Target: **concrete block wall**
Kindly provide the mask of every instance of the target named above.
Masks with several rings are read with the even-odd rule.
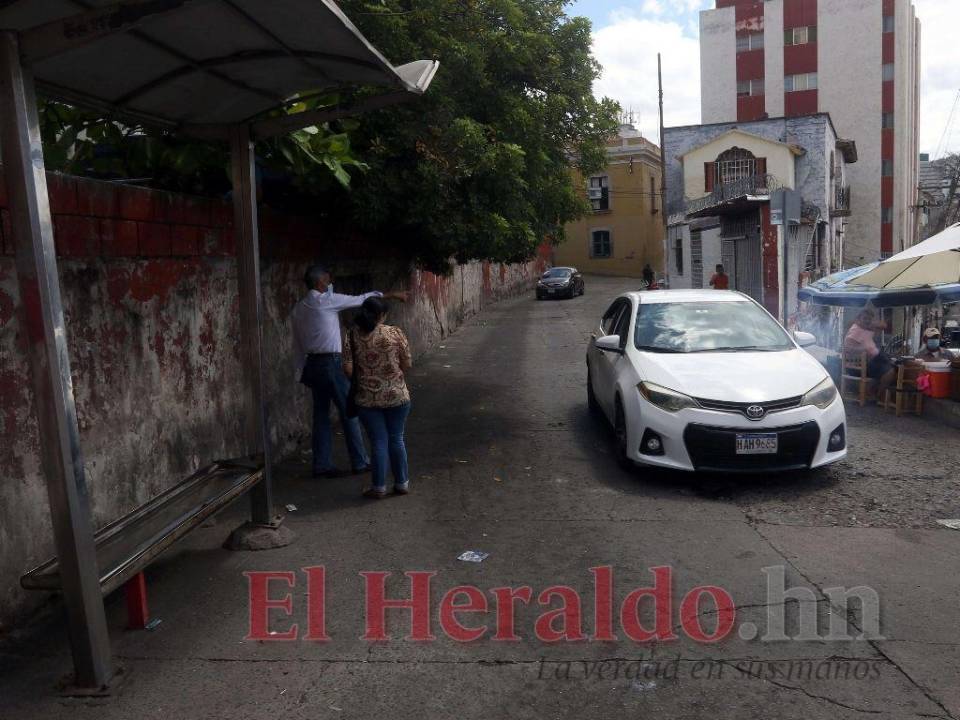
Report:
[[[231,206],[225,202],[87,180],[50,173],[48,179],[80,432],[95,525],[103,526],[212,461],[241,453],[241,377],[235,247]],[[309,410],[306,390],[294,381],[290,363],[288,313],[304,291],[301,278],[309,262],[321,261],[335,268],[337,291],[410,289],[411,301],[393,311],[390,322],[405,328],[418,355],[489,303],[531,289],[548,256],[546,252],[530,263],[507,266],[476,262],[456,267],[449,277],[411,269],[400,258],[361,237],[328,233],[312,218],[286,215],[261,208],[262,284],[268,405],[272,443],[280,456],[308,446]],[[6,193],[0,179],[0,488],[0,631],[30,611],[44,596],[19,589],[19,575],[53,554],[52,535],[31,396],[31,383],[18,314],[19,298]]]

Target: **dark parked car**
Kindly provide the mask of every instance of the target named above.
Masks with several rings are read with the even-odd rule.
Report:
[[[536,288],[536,298],[540,300],[550,297],[562,297],[570,298],[584,294],[584,278],[576,268],[564,267],[554,267],[544,273],[538,281]]]

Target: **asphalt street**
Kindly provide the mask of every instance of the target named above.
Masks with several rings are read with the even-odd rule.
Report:
[[[849,408],[851,457],[826,471],[758,477],[701,477],[617,468],[611,434],[586,408],[584,355],[587,338],[611,299],[634,284],[630,280],[588,277],[584,298],[538,302],[531,296],[491,305],[418,363],[409,376],[414,406],[408,431],[413,493],[376,502],[360,499],[361,479],[312,480],[306,462],[290,461],[281,466],[278,495],[298,540],[286,549],[236,554],[220,548],[225,535],[243,519],[242,502],[190,536],[147,572],[152,613],[163,621],[154,631],[125,631],[122,596],[107,601],[113,644],[126,679],[114,696],[84,700],[59,698],[52,688],[71,663],[62,625],[42,616],[0,645],[0,718],[468,718],[608,718],[656,716],[674,718],[960,718],[959,532],[942,527],[935,520],[960,517],[957,431],[917,417],[894,418],[873,408]],[[271,632],[307,631],[306,567],[325,567],[325,640],[250,639],[247,571],[293,571],[296,587],[275,580],[270,597],[291,596],[292,616],[275,609],[269,619]],[[386,641],[365,640],[365,572],[388,572],[387,597],[408,598],[412,583],[403,572],[431,572],[429,640],[412,640],[409,612],[389,610]],[[672,580],[660,639],[636,642],[618,612],[631,590],[652,586],[655,567],[670,569]],[[477,587],[489,610],[456,615],[463,627],[487,629],[472,643],[452,638],[439,610],[446,592],[461,585]],[[492,639],[498,629],[494,588],[531,588],[531,601],[513,603],[515,640]],[[593,568],[609,567],[614,578],[610,640],[599,631]],[[856,589],[879,600],[879,633],[863,639],[873,617],[855,601],[843,608],[832,588]],[[702,585],[719,587],[735,602],[735,613],[719,613],[708,596],[685,615],[683,598]],[[543,613],[574,602],[579,593],[582,612],[537,622]],[[481,564],[457,560],[467,549],[490,553]],[[781,575],[790,596],[770,591],[768,580]],[[827,638],[830,622],[849,621],[844,635]],[[642,628],[653,627],[652,600],[644,600]],[[718,632],[728,620],[731,631],[715,643],[696,635]],[[550,642],[550,629],[582,636]],[[782,617],[786,639],[768,639]]]

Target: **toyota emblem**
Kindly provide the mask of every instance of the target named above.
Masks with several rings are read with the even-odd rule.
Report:
[[[766,412],[765,408],[761,406],[757,405],[751,405],[746,410],[746,415],[749,419],[754,420],[760,420],[765,416]]]

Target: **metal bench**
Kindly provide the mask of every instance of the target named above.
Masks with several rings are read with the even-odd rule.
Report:
[[[262,458],[242,459],[220,460],[206,467],[129,513],[99,530],[94,537],[101,592],[105,596],[124,585],[127,596],[128,622],[130,627],[142,629],[149,621],[145,582],[142,572],[164,551],[211,516],[228,505],[260,481],[264,472]],[[58,559],[54,557],[20,577],[21,586],[27,590],[61,591]]]

